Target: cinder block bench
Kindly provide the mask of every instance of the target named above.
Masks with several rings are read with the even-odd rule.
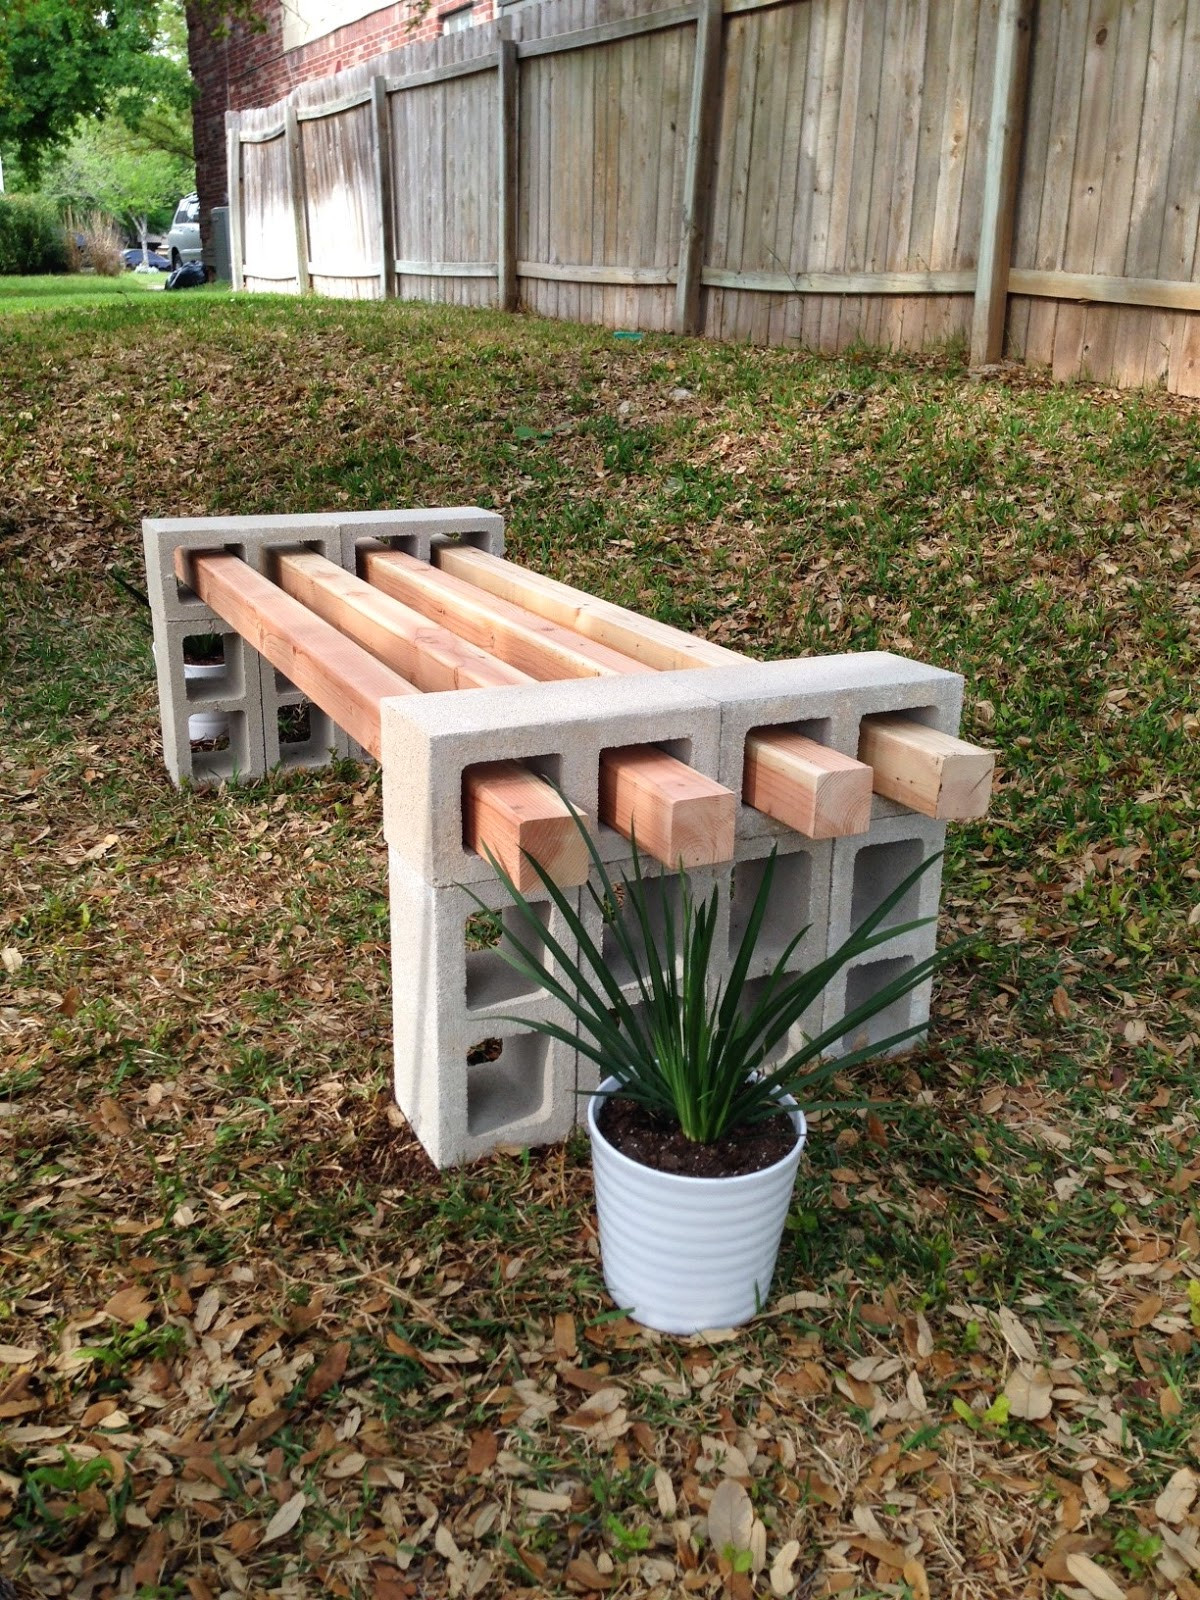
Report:
[[[682,863],[698,887],[721,886],[721,952],[735,947],[772,847],[781,857],[755,976],[762,979],[795,931],[809,926],[794,963],[817,961],[943,841],[947,821],[983,815],[991,788],[992,756],[958,739],[963,681],[955,674],[881,652],[760,663],[506,562],[500,516],[474,507],[431,510],[266,518],[156,519],[144,523],[166,766],[175,782],[254,781],[276,765],[317,766],[340,754],[381,760],[390,890],[396,1098],[432,1158],[444,1167],[505,1143],[534,1144],[561,1138],[577,1119],[592,1069],[571,1050],[508,1019],[510,1013],[568,1020],[489,949],[472,948],[479,897],[503,918],[507,896],[484,855],[489,850],[545,908],[548,930],[569,943],[523,852],[534,854],[573,897],[598,943],[608,938],[584,888],[589,862],[562,794],[585,816],[606,862],[628,861],[631,835],[660,868],[659,895],[678,893],[672,869]],[[910,932],[837,978],[806,1030],[827,1025],[933,949],[933,926]],[[183,670],[184,640],[202,632],[222,636],[225,671],[215,682],[188,683]],[[928,983],[871,1023],[875,1040],[927,1020]],[[230,733],[223,749],[192,745],[188,718],[198,708],[226,711]],[[937,913],[941,874],[928,871],[896,914],[897,923]]]

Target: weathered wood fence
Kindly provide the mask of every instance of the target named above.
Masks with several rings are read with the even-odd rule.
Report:
[[[237,286],[525,308],[551,317],[837,350],[857,341],[916,349],[965,336],[977,364],[1006,353],[1077,375],[1200,395],[1200,0],[685,0],[540,0],[492,24],[406,48],[297,90],[281,105],[228,115],[229,183]]]

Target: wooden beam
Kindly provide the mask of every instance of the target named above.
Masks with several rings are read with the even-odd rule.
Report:
[[[380,755],[380,702],[383,698],[417,693],[416,688],[237,557],[224,553],[190,555],[184,550],[175,551],[175,575],[195,591],[201,600],[239,632],[250,644],[376,758]]]
[[[681,232],[678,259],[675,313],[675,332],[684,335],[700,332],[701,271],[705,249],[710,194],[720,111],[723,20],[721,0],[697,0],[695,45],[689,123],[684,165]]]
[[[978,277],[974,270],[873,272],[803,272],[795,273],[721,269],[705,267],[700,275],[704,286],[758,292],[859,296],[863,295],[882,296],[949,295],[974,293]]]
[[[617,651],[577,634],[502,597],[486,595],[475,585],[397,550],[367,548],[360,557],[367,582],[509,665],[538,680],[633,674],[650,669]]]
[[[743,785],[743,802],[813,839],[825,839],[861,834],[870,828],[873,775],[870,767],[797,733],[778,729],[751,733],[746,740]]]
[[[387,87],[389,93],[402,92],[445,82],[453,79],[493,70],[497,67],[497,56],[494,52],[485,54],[400,76],[388,78]]]
[[[373,92],[371,88],[356,90],[333,101],[296,107],[297,121],[316,121],[341,115],[370,103],[373,97]]]
[[[527,858],[531,856],[540,862],[556,883],[566,888],[584,883],[591,863],[586,843],[569,808],[543,780],[513,761],[480,764],[465,770],[463,777],[464,844],[481,855],[491,854],[501,864],[523,893],[539,887],[541,881]]]
[[[242,212],[241,158],[240,113],[229,110],[226,114],[227,155],[227,192],[230,214],[231,273],[233,290],[240,293],[244,287],[244,226]]]
[[[999,361],[1002,354],[1009,287],[1012,236],[1027,83],[1032,0],[1001,0],[997,33],[991,111],[984,175],[970,359],[972,367]]]
[[[682,26],[694,20],[695,6],[690,3],[664,11],[650,12],[640,16],[615,19],[578,30],[520,41],[518,45],[519,58],[526,59],[612,43],[657,31]]]
[[[497,263],[461,261],[457,262],[425,261],[410,259],[396,259],[393,264],[397,276],[463,277],[497,277],[499,268]]]
[[[441,544],[434,547],[433,561],[440,570],[619,653],[652,670],[668,670],[744,664],[746,657],[679,629],[658,622],[467,545]]]
[[[382,299],[394,297],[396,290],[394,266],[395,253],[394,230],[394,207],[391,125],[385,78],[376,75],[371,82],[371,93],[375,192],[379,216],[380,292]]]
[[[497,205],[498,269],[497,303],[500,310],[513,311],[517,304],[517,258],[519,195],[518,152],[519,122],[519,70],[516,43],[511,39],[511,20],[505,17],[499,25],[502,31],[498,46]]]
[[[297,263],[296,275],[300,293],[306,293],[312,288],[309,270],[309,252],[302,145],[296,107],[289,101],[285,109],[285,137],[287,150],[288,187],[293,219]]]
[[[600,817],[628,839],[636,839],[637,847],[670,868],[691,867],[727,862],[733,858],[737,808],[734,793],[650,745],[615,748],[602,753],[599,785]]]
[[[474,687],[493,687],[534,681],[528,675],[491,656],[349,572],[312,551],[282,552],[275,557],[276,581],[283,590],[386,664],[424,693]]]
[[[1200,311],[1200,283],[1166,280],[1013,268],[1009,274],[1009,293],[1062,300],[1179,310]]]
[[[536,281],[560,282],[614,286],[662,287],[674,284],[677,275],[675,269],[602,265],[587,263],[544,263],[522,260],[516,263],[517,276]]]
[[[440,570],[464,580],[500,599],[511,601],[581,636],[616,649],[650,669],[665,670],[743,665],[746,658],[732,651],[620,607],[471,547],[445,543],[434,545],[433,558]],[[761,730],[752,736],[754,747],[748,754],[753,790],[766,802],[761,805],[743,790],[744,801],[800,830],[835,828],[840,811],[842,832],[856,832],[864,775],[842,776],[849,759],[785,730]],[[811,837],[835,837],[835,832],[814,832]]]
[[[874,792],[931,818],[946,820],[967,820],[985,816],[990,796],[995,760],[993,753],[914,721],[901,714],[879,714],[861,719],[858,758],[874,770]]]
[[[532,677],[547,681],[644,673],[652,669],[605,646],[581,636],[399,551],[366,549],[361,558],[369,583]],[[653,857],[669,867],[712,865],[732,859],[736,799],[732,792],[655,747],[641,746],[612,752],[602,761],[600,819],[628,838],[636,824],[637,841]]]
[[[414,686],[238,558],[225,553],[175,552],[175,574],[275,667],[374,756],[380,757],[380,704],[383,699],[419,693]],[[588,853],[568,808],[548,784],[515,762],[501,762],[474,769],[464,796],[464,844],[484,855],[486,846],[527,889],[537,881],[521,851],[529,848],[565,888],[585,881]]]

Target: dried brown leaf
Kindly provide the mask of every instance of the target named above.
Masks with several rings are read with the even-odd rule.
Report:
[[[1011,1415],[1024,1420],[1037,1420],[1049,1415],[1053,1407],[1052,1392],[1053,1384],[1049,1373],[1045,1368],[1023,1362],[1012,1372],[1002,1392],[1009,1401]]]
[[[1182,1523],[1190,1510],[1200,1487],[1200,1479],[1192,1468],[1182,1467],[1173,1474],[1155,1503],[1155,1515],[1166,1523]]]
[[[755,1517],[750,1497],[744,1487],[733,1478],[724,1478],[714,1492],[708,1508],[708,1530],[710,1541],[719,1556],[728,1550],[741,1551],[750,1549]]]
[[[303,1492],[298,1491],[282,1504],[268,1522],[261,1541],[263,1545],[273,1542],[289,1533],[300,1520],[306,1505],[306,1498]]]
[[[499,1443],[497,1435],[491,1430],[479,1430],[472,1437],[465,1465],[465,1471],[472,1475],[479,1475],[493,1465],[497,1458]]]
[[[147,1320],[153,1312],[153,1303],[145,1289],[140,1286],[130,1286],[114,1294],[105,1304],[103,1308],[104,1314],[127,1325]]]
[[[1127,1600],[1125,1590],[1102,1568],[1086,1554],[1074,1553],[1066,1556],[1065,1565],[1072,1579],[1083,1587],[1097,1600]]]
[[[310,1375],[305,1387],[305,1398],[310,1401],[317,1399],[340,1381],[346,1371],[351,1347],[349,1341],[339,1341],[329,1347],[321,1361]]]

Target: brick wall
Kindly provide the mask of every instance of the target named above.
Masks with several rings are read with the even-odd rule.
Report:
[[[283,49],[281,0],[259,0],[260,29],[238,24],[224,30],[213,26],[212,9],[204,0],[187,0],[189,62],[197,90],[193,119],[204,260],[211,263],[211,209],[228,202],[225,131],[225,111],[265,106],[282,99],[296,84],[325,77],[410,43],[440,37],[443,15],[461,9],[464,0],[433,0],[425,7],[417,0],[399,0],[293,50]],[[492,22],[497,10],[496,0],[474,0],[473,23]]]

